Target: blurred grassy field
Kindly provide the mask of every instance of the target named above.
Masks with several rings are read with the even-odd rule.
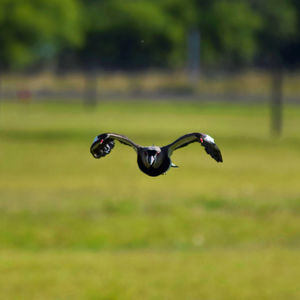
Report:
[[[300,299],[300,106],[286,106],[284,113],[283,137],[270,137],[268,107],[221,104],[172,103],[164,102],[101,103],[95,108],[87,108],[79,104],[41,103],[24,104],[4,102],[0,106],[0,299],[246,299]],[[119,143],[106,159],[94,160],[89,152],[89,146],[97,134],[111,131],[125,134],[138,143],[163,145],[188,132],[200,131],[212,135],[222,150],[224,163],[218,164],[205,154],[200,145],[195,144],[174,153],[172,161],[181,168],[170,170],[166,176],[150,178],[139,171],[134,150]]]

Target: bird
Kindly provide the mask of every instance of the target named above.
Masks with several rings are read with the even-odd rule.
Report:
[[[99,159],[109,154],[115,145],[115,139],[121,143],[131,147],[137,152],[137,164],[142,172],[150,176],[155,177],[164,174],[172,167],[179,167],[172,163],[171,158],[172,153],[176,150],[184,147],[192,143],[197,142],[203,146],[207,154],[209,154],[212,158],[218,162],[223,162],[221,151],[215,143],[214,139],[209,135],[197,132],[185,134],[166,146],[158,147],[160,146],[140,146],[124,135],[112,133],[105,133],[97,135],[90,148],[90,151],[94,158]]]

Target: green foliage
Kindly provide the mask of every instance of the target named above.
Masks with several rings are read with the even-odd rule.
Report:
[[[284,61],[283,50],[288,47],[289,48],[288,52],[293,52],[290,43],[291,40],[295,39],[298,32],[298,24],[297,7],[290,1],[276,1],[278,0],[262,1],[257,0],[253,2],[253,6],[259,15],[261,15],[262,26],[258,32],[258,39],[257,43],[261,50],[261,56],[265,58],[267,56],[268,61],[272,63],[279,60]]]
[[[51,1],[43,0],[33,0],[29,1],[15,0],[0,0],[0,41],[1,45],[0,52],[0,65],[6,65],[10,67],[22,67],[42,59],[51,59],[56,56],[61,49],[67,45],[79,45],[82,41],[82,32],[80,28],[80,7],[76,0],[68,0],[64,1],[56,0]]]
[[[179,68],[185,66],[186,60],[187,35],[189,31],[198,28],[201,35],[201,63],[212,64],[246,64],[254,61],[258,58],[281,57],[283,62],[293,63],[299,59],[299,35],[297,31],[300,18],[300,7],[296,0],[269,1],[249,0],[213,0],[209,1],[193,0],[182,1],[178,0],[148,0],[132,1],[110,0],[105,1],[95,0],[55,0],[51,1],[41,0],[0,0],[0,66],[7,68],[22,68],[55,59],[63,61],[66,55],[70,55],[81,65],[91,67],[134,69],[139,68],[160,67]]]
[[[115,0],[107,2],[92,2],[87,7],[87,14],[90,18],[87,27],[87,42],[83,50],[89,57],[93,57],[94,61],[100,61],[101,65],[110,67],[116,65],[120,65],[128,68],[155,65],[160,66],[162,65],[175,66],[182,61],[182,48],[181,46],[184,42],[184,24],[170,15],[163,9],[163,5],[156,1],[131,1],[127,2]],[[103,57],[107,58],[104,61]]]
[[[202,34],[203,43],[202,44],[203,59],[209,62],[218,61],[239,62],[246,62],[251,60],[257,50],[256,35],[257,30],[261,27],[261,18],[250,6],[248,2],[242,1],[226,1],[211,1],[209,7],[204,7],[199,9],[199,27]]]

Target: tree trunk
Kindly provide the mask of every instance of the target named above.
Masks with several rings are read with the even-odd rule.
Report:
[[[200,76],[200,33],[198,29],[193,29],[189,31],[187,39],[187,65],[188,77],[191,83],[193,84],[197,84]]]

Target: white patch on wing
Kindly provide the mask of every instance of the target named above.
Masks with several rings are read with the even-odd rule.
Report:
[[[205,141],[211,143],[215,143],[214,139],[210,136],[208,135],[207,134],[204,138]]]
[[[97,141],[98,141],[98,137],[97,135],[93,141],[93,143]]]

